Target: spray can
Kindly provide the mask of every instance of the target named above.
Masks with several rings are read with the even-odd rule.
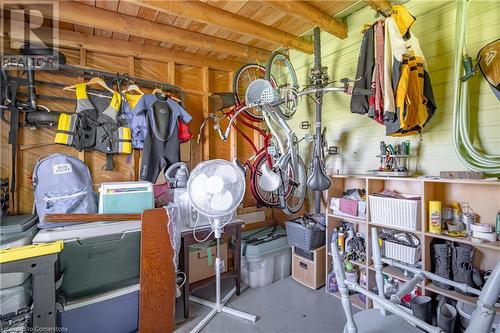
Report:
[[[354,231],[352,228],[347,230],[347,236],[345,240],[345,249],[346,253],[350,253],[352,250],[352,246],[351,241],[354,237]]]
[[[344,230],[341,226],[338,233],[338,242],[339,252],[342,253],[344,252],[345,248],[345,235]]]
[[[429,201],[429,231],[430,233],[441,234],[441,202],[439,201]]]

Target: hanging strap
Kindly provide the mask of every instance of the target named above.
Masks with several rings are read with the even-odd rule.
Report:
[[[106,154],[106,163],[105,170],[108,171],[112,171],[113,169],[113,154],[109,153],[111,154]]]
[[[14,204],[15,194],[14,196],[16,185],[16,166],[17,144],[19,124],[19,111],[16,107],[17,89],[19,85],[15,82],[11,82],[12,88],[10,91],[11,95],[10,97],[11,101],[11,112],[9,134],[9,138],[8,142],[11,146],[11,155],[12,163],[11,178],[10,191],[12,195],[12,201]]]

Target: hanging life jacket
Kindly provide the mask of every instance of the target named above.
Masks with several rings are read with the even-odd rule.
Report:
[[[123,127],[118,124],[118,114],[121,102],[121,97],[119,93],[115,92],[109,105],[102,112],[95,107],[87,95],[87,83],[81,83],[76,85],[76,93],[77,103],[75,112],[71,114],[61,114],[54,142],[57,143],[71,146],[80,151],[99,151],[108,154],[108,170],[111,167],[110,154],[123,153],[128,154],[132,152],[131,135],[131,130],[127,127]]]

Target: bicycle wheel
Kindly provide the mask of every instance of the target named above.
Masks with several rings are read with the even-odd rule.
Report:
[[[292,64],[285,54],[278,52],[274,52],[267,64],[265,72],[265,79],[274,83],[280,97],[290,100],[294,100],[296,96],[291,95],[291,89],[298,90],[298,83],[296,74]],[[278,107],[278,108],[286,118],[291,118],[296,110],[296,103],[291,103],[292,107],[287,106],[288,102]]]
[[[265,67],[254,63],[243,65],[236,73],[233,80],[233,91],[236,97],[237,102],[241,104],[245,102],[245,95],[248,87],[250,83],[257,79],[263,79],[265,76]],[[262,121],[263,119],[262,112],[257,108],[251,108],[243,111],[253,120],[256,121]]]
[[[301,158],[297,154],[297,168],[295,171],[293,168],[290,156],[287,157],[286,164],[286,170],[282,170],[283,193],[285,193],[284,198],[284,205],[283,210],[286,214],[291,215],[298,213],[302,207],[306,196],[306,185],[307,177],[305,164]]]
[[[57,126],[60,114],[59,112],[36,111],[26,112],[26,123],[32,126],[39,127],[37,126],[44,127],[55,127]]]
[[[261,155],[254,164],[255,169],[251,176],[251,183],[250,185],[252,193],[259,204],[263,206],[270,207],[275,207],[280,205],[279,195],[278,191],[269,192],[264,190],[258,186],[259,179],[262,175],[261,171],[264,164],[269,162],[268,161],[265,154],[261,154]]]

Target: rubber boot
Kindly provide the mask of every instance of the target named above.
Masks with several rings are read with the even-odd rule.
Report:
[[[443,303],[438,309],[437,316],[437,326],[441,328],[445,333],[453,333],[455,328],[455,324],[457,316],[457,312],[456,308],[452,305],[447,303]]]
[[[431,325],[433,324],[432,298],[428,296],[416,296],[411,299],[410,304],[414,316],[422,320]]]
[[[431,257],[432,273],[444,278],[451,280],[452,278],[451,274],[452,270],[451,267],[452,256],[451,243],[447,241],[446,242],[442,242],[434,240],[431,244]],[[446,284],[433,281],[434,284],[439,287],[445,289],[452,289],[452,287]]]
[[[469,245],[465,244],[459,244],[453,247],[452,265],[453,273],[453,279],[455,282],[464,283],[472,287],[476,287],[473,281],[473,264],[475,252],[473,247]],[[472,295],[472,294],[464,292],[456,288],[456,291],[466,295]]]

